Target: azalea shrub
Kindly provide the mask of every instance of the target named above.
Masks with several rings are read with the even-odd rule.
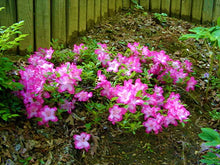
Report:
[[[73,113],[75,117],[81,118],[84,122],[87,134],[84,132],[79,135],[74,135],[76,149],[85,149],[87,152],[90,147],[88,140],[91,138],[89,133],[93,126],[96,126],[106,120],[126,131],[130,131],[134,133],[138,128],[145,127],[147,133],[153,133],[157,134],[170,125],[176,126],[180,123],[186,123],[191,113],[186,109],[186,105],[180,100],[180,94],[175,92],[178,87],[185,88],[186,92],[193,90],[197,82],[193,76],[192,63],[185,58],[185,61],[173,60],[163,50],[159,52],[149,50],[147,46],[143,46],[138,43],[128,43],[126,52],[117,52],[112,48],[108,48],[106,44],[98,43],[90,47],[83,44],[74,45],[73,51],[66,53],[75,58],[71,61],[67,61],[62,64],[54,64],[52,58],[54,51],[52,48],[48,49],[40,49],[28,59],[29,64],[20,73],[21,78],[19,82],[24,85],[24,89],[18,93],[23,99],[25,105],[28,118],[38,118],[38,124],[49,126],[49,122],[56,122],[63,112]]]

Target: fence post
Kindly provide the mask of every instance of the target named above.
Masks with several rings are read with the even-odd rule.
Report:
[[[192,9],[192,21],[197,23],[201,23],[202,11],[203,4],[203,0],[193,0]]]
[[[171,16],[178,18],[180,18],[180,13],[181,9],[180,11],[181,4],[181,0],[171,0]]]
[[[123,5],[122,0],[116,0],[115,4],[116,2],[116,8],[115,6],[116,10],[117,11],[121,10]]]
[[[35,40],[36,49],[40,48],[41,47],[46,48],[44,47],[48,48],[50,47],[51,35],[51,26],[50,5],[50,0],[39,0],[35,1],[35,36],[36,34],[35,38],[36,42]]]
[[[151,11],[153,12],[160,13],[161,1],[159,0],[152,0],[151,3]]]
[[[170,15],[170,0],[162,0],[161,3],[161,12],[163,13],[167,13],[165,14]]]
[[[109,8],[108,10],[109,12],[109,16],[111,16],[115,14],[115,7],[116,5],[115,2],[116,4],[115,0],[109,0],[109,6],[108,4]]]
[[[181,13],[181,18],[185,19],[186,20],[191,21],[191,17],[192,5],[192,0],[182,0]]]
[[[94,26],[94,18],[95,20],[94,15],[94,9],[95,1],[93,0],[87,0],[87,21],[86,26],[87,24],[87,29],[90,29],[93,24]]]
[[[52,5],[52,39],[58,39],[58,42],[63,44],[66,45],[66,13],[66,6],[65,1],[56,0],[52,0],[54,1],[51,1]]]
[[[69,44],[73,43],[74,37],[75,39],[78,35],[79,27],[78,28],[79,16],[79,6],[78,8],[79,3],[78,0],[67,0],[67,5],[66,3],[67,11],[67,43]]]
[[[95,23],[96,23],[100,22],[101,18],[101,0],[95,0],[95,11],[94,15],[95,19]]]
[[[101,0],[101,15],[103,19],[105,17],[108,16],[108,0]]]
[[[130,8],[130,0],[123,0],[123,8],[126,9]]]
[[[87,5],[86,1],[88,0],[79,0],[79,33],[81,36],[84,32],[85,34],[86,29],[86,25],[87,21],[86,22],[87,18]]]
[[[216,25],[216,22],[218,18],[219,16],[220,18],[220,0],[215,0],[214,10],[213,17],[213,21]]]
[[[149,10],[150,6],[150,0],[140,0],[140,4],[144,9],[145,10]]]
[[[17,7],[18,21],[20,21],[24,20],[24,26],[21,30],[22,33],[24,34],[28,34],[28,36],[23,39],[25,40],[21,41],[20,40],[19,50],[20,50],[19,54],[24,54],[26,49],[31,46],[32,49],[34,49],[34,20],[33,16],[34,14],[33,5],[33,1],[27,0],[17,0]]]
[[[203,24],[212,23],[212,17],[213,11],[214,1],[212,0],[204,0],[203,10],[202,15],[202,22]]]

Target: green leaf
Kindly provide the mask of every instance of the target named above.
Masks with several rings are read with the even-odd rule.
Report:
[[[217,25],[220,26],[220,17],[218,17],[217,20]]]
[[[216,140],[219,141],[220,141],[220,137],[219,133],[210,128],[200,128],[202,129],[202,133],[201,133],[198,135],[202,140],[209,141],[211,142]]]

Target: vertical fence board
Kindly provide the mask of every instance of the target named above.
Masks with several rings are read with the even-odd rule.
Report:
[[[123,8],[127,9],[130,8],[130,0],[123,0]]]
[[[159,0],[152,0],[151,3],[151,11],[154,12],[160,13],[160,11],[161,1]]]
[[[35,21],[35,40],[36,49],[41,48],[39,47],[44,47],[48,48],[50,47],[51,33],[51,26],[50,5],[50,0],[39,0],[35,1]]]
[[[166,13],[166,14],[170,15],[170,0],[161,0],[161,11],[162,13]]]
[[[192,0],[182,0],[181,14],[181,18],[182,18],[189,21],[191,20],[191,16],[192,6]]]
[[[67,17],[67,43],[69,43],[69,44],[73,42],[73,39],[77,37],[78,35],[78,19],[79,21],[78,17],[79,15],[78,11],[79,13],[78,4],[78,0],[67,0],[66,9],[67,9],[66,13]]]
[[[212,13],[214,4],[214,0],[204,0],[203,10],[202,15],[202,23],[207,24],[207,23],[211,23],[212,21]]]
[[[150,6],[149,8],[150,1],[148,0],[140,0],[140,4],[144,9],[145,10],[149,10]]]
[[[214,9],[213,18],[213,22],[215,22],[216,24],[217,19],[220,15],[220,0],[216,0],[215,2]]]
[[[110,16],[114,15],[115,11],[115,2],[116,4],[115,0],[109,0],[109,6],[108,4],[109,10],[108,8],[109,13],[109,17]]]
[[[180,14],[181,0],[171,0],[171,16],[173,16],[179,18],[180,18]]]
[[[64,44],[65,46],[66,44],[66,6],[65,1],[55,0],[53,0],[52,3],[52,39],[58,39],[59,42]]]
[[[95,24],[96,23],[100,22],[101,16],[101,1],[99,0],[95,0],[95,7],[94,20]]]
[[[21,30],[22,33],[24,34],[28,34],[28,36],[24,38],[24,40],[20,42],[19,50],[23,51],[29,47],[30,46],[31,46],[33,50],[34,46],[34,23],[33,12],[34,14],[33,5],[33,1],[27,0],[17,0],[17,7],[18,21],[20,21],[24,20],[24,26]]]
[[[16,12],[15,1],[13,0],[0,0],[0,7],[5,7],[5,9],[1,11],[0,16],[0,25],[5,26],[9,26],[16,22],[17,22],[16,17]]]
[[[88,0],[79,0],[79,33],[80,35],[84,33],[86,30],[86,24],[87,10],[86,11],[87,7],[86,5],[87,5],[86,1]]]
[[[92,25],[94,25],[94,3],[95,5],[94,0],[87,0],[87,29],[91,28]]]
[[[193,1],[192,10],[192,20],[193,22],[197,22],[200,23],[201,21],[202,14],[203,0],[195,0]]]
[[[116,7],[116,11],[120,11],[121,10],[123,5],[122,0],[115,0],[116,2],[115,1],[116,5],[115,9]]]
[[[101,12],[102,18],[108,16],[108,0],[101,0],[102,4],[101,5]]]

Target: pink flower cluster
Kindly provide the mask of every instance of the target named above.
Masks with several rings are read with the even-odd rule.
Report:
[[[183,83],[187,82],[186,91],[193,90],[195,85],[197,82],[193,77],[189,78],[189,73],[192,72],[192,63],[186,60],[182,63],[178,60],[172,60],[163,50],[159,52],[154,51],[150,51],[146,46],[141,47],[140,44],[135,42],[134,44],[128,43],[128,47],[131,53],[130,53],[129,57],[125,56],[122,56],[122,54],[118,53],[117,56],[111,59],[112,55],[109,52],[105,44],[98,44],[101,48],[95,50],[95,52],[98,56],[98,58],[101,62],[103,67],[107,67],[108,72],[114,71],[112,72],[117,72],[120,70],[125,70],[124,74],[130,76],[133,71],[137,73],[143,73],[142,69],[147,64],[149,68],[148,73],[153,76],[157,76],[157,79],[163,83],[174,83],[172,84],[180,83],[185,84]],[[170,80],[171,78],[171,82],[169,82]]]
[[[162,126],[166,127],[170,124],[177,125],[177,120],[183,122],[187,119],[190,114],[185,108],[181,102],[178,94],[171,93],[168,99],[166,100],[163,95],[163,88],[155,85],[153,94],[145,93],[148,88],[147,84],[141,83],[140,79],[136,79],[135,84],[132,84],[132,80],[124,81],[124,86],[120,86],[112,87],[109,81],[105,80],[104,75],[101,75],[99,70],[98,75],[100,80],[97,84],[97,88],[102,88],[101,95],[111,99],[114,97],[117,97],[116,103],[113,107],[109,109],[109,115],[108,120],[115,124],[123,119],[123,115],[127,112],[135,113],[137,106],[141,106],[141,111],[144,115],[144,119],[146,120],[143,124],[146,128],[147,134],[153,130],[156,134],[162,130]],[[121,107],[116,104],[124,105],[122,104],[127,105],[127,108]],[[143,95],[138,96],[139,91]],[[146,99],[143,98],[148,98]]]
[[[113,87],[110,81],[107,80],[106,76],[101,73],[101,69],[97,73],[98,81],[95,89],[100,88],[102,89],[100,93],[101,95],[106,97],[109,99],[116,98],[116,104],[109,109],[109,115],[108,120],[114,124],[122,120],[125,113],[135,113],[137,110],[137,106],[141,107],[141,111],[144,116],[144,120],[143,124],[146,128],[147,133],[154,131],[156,134],[161,131],[163,126],[166,127],[170,124],[177,126],[178,122],[184,122],[190,114],[181,102],[179,94],[171,93],[169,98],[165,99],[163,95],[163,88],[155,85],[153,91],[155,92],[152,94],[147,93],[148,85],[142,83],[140,79],[136,79],[134,84],[132,84],[133,80],[131,79],[124,81],[124,85],[117,85]],[[107,49],[107,46],[99,43],[102,49],[96,49],[96,54],[105,58],[99,58],[103,67],[107,67],[106,71],[111,72],[117,72],[122,69],[126,69],[125,75],[130,75],[134,71],[137,73],[142,73],[142,68],[149,67],[148,72],[151,76],[149,77],[157,76],[157,79],[162,83],[167,83],[167,80],[171,79],[173,84],[180,83],[184,85],[186,82],[186,91],[193,90],[195,85],[198,82],[192,77],[188,78],[191,71],[192,73],[192,63],[185,59],[184,64],[177,60],[173,60],[163,51],[157,52],[148,50],[146,46],[141,47],[139,43],[129,44],[127,45],[130,50],[130,54],[126,56],[122,56],[119,52],[116,57],[112,57],[112,56]]]
[[[98,60],[101,61],[103,67],[108,67],[107,70],[109,72],[113,71],[114,72],[118,72],[118,70],[125,70],[124,74],[129,76],[133,71],[140,73],[142,72],[141,66],[140,59],[133,55],[133,56],[128,57],[121,55],[123,54],[118,53],[116,57],[112,60],[109,58],[112,56],[107,49],[107,48],[106,44],[102,44],[98,43],[98,44],[101,48],[95,50],[95,52],[98,56]]]
[[[20,94],[23,98],[24,104],[25,104],[28,118],[36,117],[42,119],[38,124],[40,125],[45,124],[48,126],[49,121],[55,122],[59,120],[56,115],[57,108],[67,110],[68,114],[75,108],[74,104],[76,100],[81,101],[87,101],[91,97],[93,93],[82,91],[76,94],[74,86],[77,86],[79,80],[81,82],[81,77],[82,69],[78,69],[77,66],[72,63],[68,62],[58,67],[54,68],[54,64],[46,60],[51,59],[53,52],[52,48],[48,49],[44,49],[40,48],[38,52],[37,52],[28,59],[29,65],[25,67],[25,70],[20,70],[20,77],[21,75],[20,83],[24,85],[24,87]],[[45,99],[50,99],[52,93],[54,89],[60,93],[68,93],[72,95],[75,94],[72,98],[72,101],[68,101],[67,99],[63,98],[63,102],[52,103],[50,106],[45,104]]]

